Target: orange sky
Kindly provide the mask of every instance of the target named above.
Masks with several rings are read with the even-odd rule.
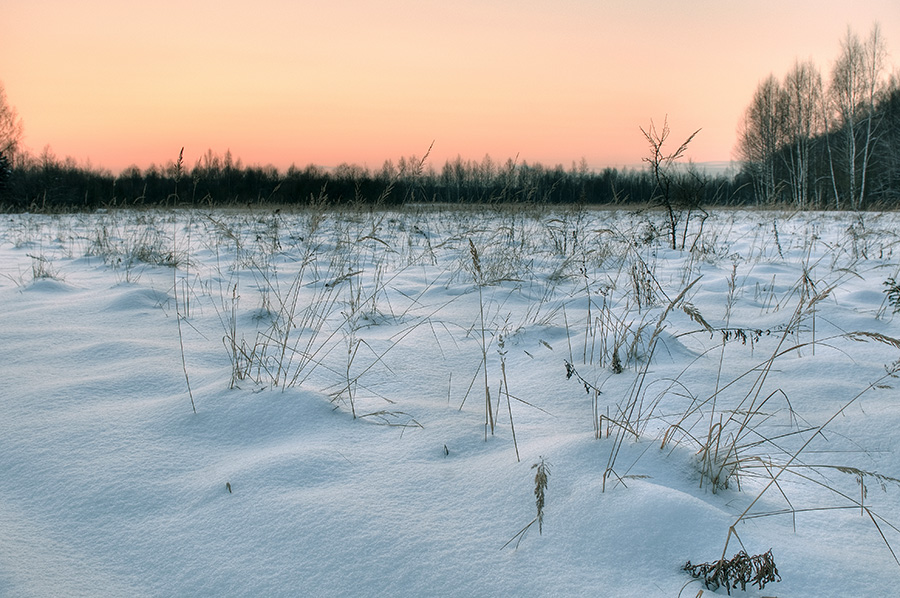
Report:
[[[812,58],[827,77],[848,24],[862,37],[879,21],[890,52],[900,46],[900,4],[895,0],[738,1],[562,0],[367,0],[294,1],[166,0],[3,0],[0,10],[0,82],[25,123],[25,146],[36,153],[49,144],[56,155],[116,171],[133,163],[141,167],[174,159],[183,145],[189,165],[209,148],[221,154],[229,149],[246,164],[333,166],[345,161],[379,169],[384,160],[423,154],[434,140],[431,163],[439,168],[447,158],[481,159],[486,153],[499,162],[508,158],[568,166],[584,157],[592,168],[639,164],[647,146],[638,127],[669,117],[674,143],[702,127],[687,156],[698,162],[732,159],[736,127],[760,79],[772,73],[781,78],[797,58]]]

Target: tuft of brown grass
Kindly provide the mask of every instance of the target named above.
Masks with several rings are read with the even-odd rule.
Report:
[[[729,559],[723,558],[714,562],[694,565],[689,561],[683,566],[683,570],[687,571],[694,577],[702,580],[707,589],[716,590],[721,587],[725,588],[728,595],[732,594],[730,590],[740,587],[741,591],[746,591],[747,585],[755,586],[760,590],[764,588],[767,583],[780,581],[781,577],[775,564],[771,549],[765,553],[751,556],[742,550]]]

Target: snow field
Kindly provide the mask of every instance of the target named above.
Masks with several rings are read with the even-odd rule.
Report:
[[[668,250],[659,214],[635,211],[408,209],[404,211],[128,211],[75,215],[6,215],[0,226],[0,359],[5,387],[0,396],[0,596],[226,595],[661,596],[724,594],[691,580],[681,565],[719,559],[732,523],[741,540],[729,539],[728,558],[743,547],[753,555],[772,548],[783,581],[742,594],[750,596],[891,595],[900,573],[889,547],[900,547],[900,485],[897,392],[885,370],[900,358],[900,331],[884,292],[886,279],[897,276],[897,215],[718,211],[688,232],[694,251]],[[698,455],[715,421],[723,422],[722,446],[740,434],[737,457],[724,460],[729,486],[714,488],[702,474]],[[533,467],[543,457],[551,464],[542,535],[533,526],[519,543],[500,548],[536,516]],[[800,447],[803,451],[754,504],[761,491]],[[485,368],[494,430],[486,423]]]

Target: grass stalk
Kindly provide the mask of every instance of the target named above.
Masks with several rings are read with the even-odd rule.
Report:
[[[473,241],[469,239],[470,256],[472,261],[473,269],[473,276],[479,295],[479,307],[483,374],[485,395],[485,431],[484,436],[486,441],[488,429],[489,427],[492,436],[495,430],[494,416],[491,404],[488,371],[486,332],[484,313],[484,303],[482,291],[482,287],[484,283],[484,278],[479,253]]]

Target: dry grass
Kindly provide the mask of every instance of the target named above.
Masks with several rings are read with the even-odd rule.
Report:
[[[614,226],[581,209],[551,211],[536,205],[528,211],[417,209],[399,213],[359,208],[330,209],[325,191],[302,210],[220,212],[200,215],[166,212],[110,212],[92,219],[93,232],[82,239],[81,255],[98,256],[134,283],[145,271],[171,282],[185,378],[194,409],[189,374],[193,314],[213,306],[220,328],[204,338],[224,345],[223,375],[229,387],[288,388],[306,385],[324,392],[356,418],[403,429],[420,425],[416,417],[370,380],[414,382],[408,357],[394,358],[417,330],[428,330],[437,354],[478,351],[459,371],[443,372],[440,391],[424,390],[450,402],[455,383],[468,390],[484,387],[484,436],[504,434],[502,401],[505,397],[516,458],[530,460],[513,424],[512,402],[543,409],[541,389],[521,389],[513,344],[520,331],[541,339],[547,358],[564,362],[567,375],[589,394],[591,428],[608,452],[602,479],[626,480],[635,464],[618,460],[626,443],[651,441],[667,451],[693,455],[698,485],[716,494],[727,490],[753,492],[754,499],[729,529],[721,559],[690,569],[719,586],[756,579],[749,550],[735,563],[724,558],[739,522],[753,518],[798,513],[810,507],[793,504],[786,478],[824,490],[834,508],[855,508],[873,523],[892,552],[885,530],[892,528],[866,497],[869,486],[894,487],[900,478],[841,461],[815,464],[806,458],[815,442],[865,392],[887,385],[898,375],[895,364],[821,423],[796,409],[787,382],[794,363],[832,351],[851,358],[861,343],[877,344],[894,353],[900,346],[883,316],[897,311],[900,298],[895,276],[884,281],[885,309],[871,320],[878,328],[834,332],[826,316],[844,282],[888,273],[863,269],[866,256],[887,260],[897,245],[896,235],[858,222],[825,252],[815,229],[803,234],[790,233],[791,215],[762,219],[742,256],[734,255],[711,220],[694,230],[691,250],[664,256],[666,223],[651,212],[618,215]],[[534,465],[537,517],[507,543],[519,542],[534,522],[542,529],[549,466],[543,459]],[[68,231],[22,224],[11,241],[42,248],[47,239],[72,239]],[[34,249],[31,255],[34,279],[56,276],[52,252]],[[660,365],[678,342],[694,351],[675,368]],[[789,505],[785,510],[762,508],[761,498],[774,491]],[[823,470],[857,481],[850,491],[824,480]],[[453,322],[446,314],[456,301],[469,301],[470,310]],[[785,268],[793,277],[753,273],[759,266]],[[421,278],[421,290],[413,293],[400,289],[413,274]],[[722,307],[699,294],[716,283]],[[520,437],[526,439],[529,422],[517,412]],[[786,269],[790,256],[807,255],[802,265]],[[681,258],[678,271],[664,262]],[[71,240],[66,251],[79,255]]]
[[[516,540],[515,548],[517,548],[531,527],[536,523],[538,524],[539,534],[542,534],[542,529],[544,513],[544,509],[546,502],[546,491],[548,486],[550,471],[550,465],[542,456],[541,459],[530,467],[535,470],[534,485],[534,490],[535,502],[537,513],[534,519],[518,532],[500,548],[501,550]]]
[[[777,570],[771,550],[765,553],[751,556],[742,550],[729,559],[724,559],[711,563],[704,563],[693,565],[689,560],[682,568],[690,573],[692,577],[701,579],[705,587],[714,591],[724,586],[729,596],[732,589],[740,589],[745,592],[748,585],[755,586],[761,590],[769,583],[781,581],[781,577]]]

